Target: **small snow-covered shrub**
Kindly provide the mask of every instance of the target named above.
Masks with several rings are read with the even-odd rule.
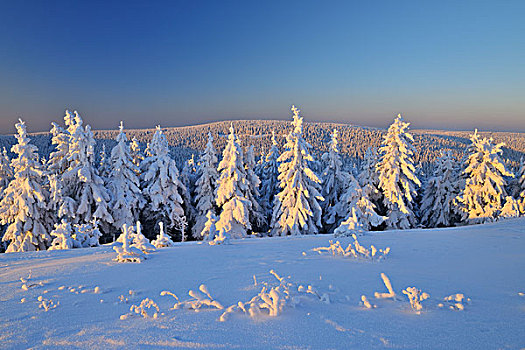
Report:
[[[170,236],[166,235],[164,231],[164,226],[162,222],[159,222],[160,231],[159,235],[157,235],[156,239],[151,242],[155,247],[156,248],[171,247],[175,246],[175,244],[172,240]]]
[[[218,234],[216,234],[214,239],[208,242],[211,245],[230,244],[230,236],[228,232],[226,230],[222,229],[219,232],[218,230]]]
[[[130,313],[119,316],[121,320],[127,319],[135,314],[141,315],[144,318],[152,318],[156,319],[160,313],[160,310],[157,304],[152,300],[148,298],[144,298],[138,306],[133,304],[130,308]],[[151,315],[151,310],[153,312]],[[150,313],[147,312],[150,311]]]
[[[59,301],[55,302],[54,301],[50,299],[46,299],[41,296],[40,295],[37,299],[40,303],[39,308],[43,309],[46,312],[50,310],[55,309],[60,303]]]
[[[146,257],[141,250],[135,247],[131,246],[132,236],[131,238],[132,227],[125,224],[123,226],[123,232],[119,238],[123,243],[120,245],[115,245],[113,248],[118,254],[114,261],[121,262],[136,262],[140,263]]]
[[[214,240],[217,233],[216,227],[215,224],[217,220],[217,218],[210,209],[206,215],[207,220],[204,224],[202,231],[200,233],[201,236],[204,241],[210,241]]]
[[[419,313],[423,308],[421,302],[429,298],[431,296],[427,293],[423,292],[415,287],[407,287],[404,291],[403,289],[403,294],[407,295],[408,298],[410,302],[412,309]]]
[[[442,308],[446,305],[447,305],[449,309],[462,311],[465,309],[465,305],[469,303],[470,303],[471,299],[466,297],[464,294],[460,293],[456,293],[448,296],[444,298],[444,303],[442,303],[438,304],[438,307]]]
[[[359,242],[355,234],[351,235],[354,239],[354,244],[350,243],[345,250],[339,241],[333,242],[331,239],[329,242],[331,246],[325,247],[317,247],[312,250],[321,254],[324,252],[330,253],[334,256],[340,256],[352,258],[358,258],[372,260],[380,260],[386,258],[390,251],[389,246],[385,249],[378,249],[373,245],[369,248],[362,246]]]
[[[72,237],[72,232],[71,225],[67,221],[63,220],[60,224],[55,224],[55,229],[49,234],[54,237],[55,237],[52,242],[48,250],[55,250],[70,249],[74,248],[74,241]]]
[[[74,248],[79,248],[94,247],[99,245],[99,239],[102,235],[98,228],[98,223],[95,219],[91,222],[93,223],[76,225],[74,227],[73,240],[74,238]]]
[[[141,229],[141,225],[140,221],[137,221],[135,234],[133,239],[133,243],[131,246],[139,249],[143,252],[147,254],[154,251],[156,249],[154,245],[150,243],[150,241],[142,234]]]
[[[507,196],[505,202],[505,204],[501,210],[499,215],[498,218],[500,219],[504,219],[518,217],[520,216],[520,212],[519,205],[518,201],[511,196]]]
[[[205,285],[201,284],[198,291],[190,290],[188,293],[192,298],[186,301],[181,301],[174,293],[167,291],[162,291],[161,296],[169,295],[173,297],[177,300],[172,309],[177,309],[186,308],[191,309],[197,312],[202,308],[210,308],[223,309],[222,304],[213,298]]]

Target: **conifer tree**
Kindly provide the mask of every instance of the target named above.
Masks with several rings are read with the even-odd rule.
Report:
[[[114,222],[115,231],[118,232],[119,228],[126,224],[130,226],[139,219],[139,214],[145,203],[141,192],[139,179],[136,174],[138,173],[137,167],[133,162],[130,149],[123,128],[122,121],[119,128],[119,133],[116,139],[117,143],[111,152],[109,162],[108,185],[108,189],[111,195],[111,212]]]
[[[180,181],[184,186],[184,190],[181,190],[181,194],[183,199],[183,208],[185,213],[187,224],[187,231],[193,231],[193,225],[196,219],[196,209],[194,208],[192,199],[194,195],[195,189],[195,184],[197,177],[197,165],[195,161],[194,154],[192,154],[191,158],[185,161],[183,168],[180,174]]]
[[[6,151],[5,146],[0,154],[0,200],[1,198],[1,192],[6,188],[13,177],[13,170],[10,163],[10,160]]]
[[[219,218],[215,224],[216,229],[219,234],[233,238],[241,238],[246,236],[248,231],[252,229],[250,221],[251,202],[247,199],[249,190],[246,172],[244,165],[243,152],[235,135],[233,125],[231,125],[227,143],[223,153],[223,158],[219,164],[218,169],[220,173],[216,193],[216,203],[219,208],[220,214]]]
[[[251,225],[254,230],[261,230],[264,225],[264,217],[263,210],[258,201],[260,196],[259,189],[261,183],[260,179],[255,172],[255,166],[256,166],[254,153],[254,149],[253,144],[247,148],[246,153],[246,157],[245,168],[246,170],[248,187],[247,198],[251,203],[250,218]]]
[[[422,201],[421,210],[422,215],[421,222],[425,227],[443,227],[452,226],[458,219],[454,203],[454,199],[459,193],[459,186],[458,169],[456,161],[449,151],[444,154],[436,162],[436,167],[433,175],[428,181],[424,193]]]
[[[377,165],[379,161],[378,153],[377,152],[377,148],[373,147],[369,147],[366,151],[363,160],[361,164],[361,170],[358,176],[359,184],[363,190],[366,196],[376,205],[380,204],[381,194],[378,188],[379,184],[379,175],[377,171]]]
[[[409,123],[404,121],[400,114],[399,114],[389,128],[382,142],[382,146],[379,150],[381,157],[380,161],[377,166],[377,170],[379,173],[379,188],[382,192],[384,205],[386,209],[386,215],[388,218],[386,222],[388,228],[399,229],[407,229],[415,226],[416,220],[413,210],[413,202],[416,195],[416,187],[421,185],[420,181],[415,174],[415,170],[413,158],[415,150],[414,146],[412,145],[413,139],[412,135],[408,133]]]
[[[141,162],[141,187],[147,203],[143,215],[143,221],[149,232],[153,232],[155,224],[160,221],[164,222],[168,222],[167,229],[172,232],[171,235],[178,235],[181,241],[183,239],[187,224],[183,208],[183,200],[181,194],[185,189],[179,178],[179,172],[173,159],[169,155],[167,139],[158,125],[156,131],[147,147],[147,157]],[[150,234],[150,238],[155,237]]]
[[[315,161],[308,150],[312,147],[303,139],[303,119],[300,115],[300,111],[292,105],[293,120],[292,124],[293,130],[288,134],[285,150],[278,159],[280,163],[279,170],[279,177],[281,192],[277,194],[275,201],[271,227],[273,235],[282,235],[317,234],[321,225],[321,218],[322,212],[318,201],[323,200],[319,190],[321,181],[309,167],[309,163]]]
[[[350,181],[351,174],[343,170],[343,164],[339,152],[337,136],[338,134],[337,129],[334,129],[331,140],[329,143],[329,151],[322,155],[322,159],[326,165],[326,166],[322,174],[322,195],[324,200],[321,204],[323,211],[323,223],[327,232],[331,232],[335,227],[339,226],[340,222],[344,219],[347,213],[345,212],[345,216],[338,215],[338,211],[334,208],[341,200],[341,196],[345,193]]]
[[[131,154],[132,160],[133,158],[133,163],[137,168],[137,175],[141,176],[140,175],[140,167],[141,163],[144,159],[145,158],[143,153],[142,152],[140,145],[137,139],[134,137],[131,142],[130,148]]]
[[[261,167],[261,204],[265,213],[265,217],[271,217],[273,211],[274,197],[280,190],[278,177],[279,175],[279,164],[278,159],[280,155],[278,146],[275,137],[275,133],[272,129],[272,145],[265,157]]]
[[[17,130],[16,138],[18,142],[10,150],[17,155],[10,163],[14,173],[14,177],[9,183],[3,194],[0,204],[0,222],[4,225],[9,225],[2,240],[10,244],[5,252],[13,252],[45,250],[51,241],[46,226],[45,220],[47,208],[47,194],[42,185],[44,172],[38,158],[37,147],[29,143],[30,139],[27,134],[25,123],[21,120],[15,125]]]
[[[193,239],[202,239],[201,233],[207,220],[206,215],[210,210],[214,216],[217,212],[217,208],[214,195],[216,190],[218,177],[217,168],[217,158],[216,151],[213,145],[213,139],[210,132],[208,135],[208,141],[204,150],[199,159],[199,166],[197,176],[197,180],[195,184],[195,200],[196,220],[192,230]]]
[[[471,144],[468,149],[468,158],[466,164],[466,168],[463,172],[466,178],[464,188],[460,191],[460,195],[456,199],[458,205],[462,212],[462,221],[469,223],[480,223],[491,222],[499,216],[504,204],[504,198],[507,196],[505,188],[506,183],[505,176],[513,177],[513,174],[508,171],[500,157],[504,143],[494,144],[493,139],[480,138],[476,129],[475,132],[471,137]]]

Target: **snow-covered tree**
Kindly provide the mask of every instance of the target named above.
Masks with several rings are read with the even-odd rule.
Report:
[[[515,188],[515,196],[517,199],[518,204],[521,214],[525,214],[525,158],[522,157],[520,161],[520,166],[518,170],[516,175]]]
[[[68,130],[61,127],[57,124],[53,122],[51,131],[52,137],[52,144],[55,145],[55,151],[51,152],[47,166],[48,173],[60,176],[67,170],[69,166],[68,160],[70,137]],[[64,121],[68,129],[75,123],[73,117],[67,109],[65,112]]]
[[[74,217],[69,218],[73,224],[87,224],[91,222],[95,219],[99,220],[104,230],[109,231],[110,225],[113,223],[113,219],[109,213],[108,206],[110,197],[104,185],[103,179],[99,176],[98,171],[94,165],[94,148],[95,142],[90,126],[83,127],[83,121],[77,111],[73,111],[74,117],[68,122],[69,144],[69,148],[67,158],[68,167],[61,177],[63,188],[63,195],[72,199],[76,205]]]
[[[275,138],[275,133],[272,129],[272,145],[268,153],[267,153],[261,166],[261,205],[265,212],[265,217],[271,217],[273,209],[274,197],[280,190],[278,177],[279,175],[279,164],[278,159],[280,155],[278,145]]]
[[[379,184],[379,175],[377,171],[377,165],[379,161],[379,157],[377,152],[377,148],[373,147],[369,147],[366,151],[363,160],[361,164],[361,170],[358,176],[359,183],[365,194],[373,203],[378,204],[381,198],[381,194],[378,188]]]
[[[519,206],[518,201],[511,196],[507,196],[505,200],[505,203],[499,214],[498,218],[511,218],[518,217],[520,214],[520,210]]]
[[[1,151],[0,156],[0,193],[6,188],[13,177],[13,170],[10,163],[10,160],[7,154],[7,151],[4,146],[2,153]]]
[[[74,248],[83,248],[94,247],[99,246],[99,240],[102,235],[98,227],[98,221],[94,218],[91,223],[87,223],[74,225],[74,232],[73,236],[74,242]]]
[[[216,226],[215,223],[217,222],[217,218],[215,214],[210,210],[206,215],[206,221],[201,232],[201,236],[204,241],[210,241],[214,240],[214,239],[217,234]]]
[[[254,229],[262,229],[264,224],[264,217],[263,210],[261,206],[258,201],[260,196],[259,189],[261,183],[260,179],[255,172],[255,167],[256,165],[253,144],[247,148],[246,153],[246,159],[245,163],[246,175],[249,191],[247,193],[247,198],[251,203],[251,209],[249,215],[251,224]]]
[[[458,205],[462,212],[462,220],[469,223],[481,223],[490,222],[497,218],[503,206],[506,195],[505,187],[506,183],[505,176],[513,177],[513,174],[507,170],[500,156],[502,152],[503,143],[495,144],[492,139],[480,138],[476,129],[475,132],[471,137],[471,144],[468,149],[468,157],[465,170],[463,172],[466,178],[465,185],[456,199]]]
[[[110,206],[112,216],[114,220],[114,225],[117,229],[125,224],[131,225],[139,218],[139,214],[145,203],[140,186],[139,178],[137,176],[138,171],[137,167],[133,162],[126,135],[123,130],[123,123],[121,122],[118,135],[116,139],[117,143],[111,152],[110,161],[110,171],[108,175],[108,188],[112,197]]]
[[[10,150],[18,156],[12,159],[11,164],[14,173],[14,177],[4,191],[0,204],[0,222],[4,225],[9,225],[2,240],[9,243],[6,252],[45,250],[50,242],[50,237],[47,231],[45,219],[47,210],[47,194],[42,185],[44,174],[41,163],[39,161],[36,146],[29,143],[30,139],[27,134],[25,123],[21,120],[16,125],[17,132],[16,136],[17,142]]]
[[[219,208],[220,212],[219,218],[215,225],[218,232],[223,234],[228,235],[232,238],[241,238],[246,236],[248,231],[252,229],[250,221],[251,201],[247,200],[249,188],[244,165],[243,152],[235,135],[233,125],[231,125],[227,143],[223,153],[223,157],[217,169],[220,174],[216,191],[216,204]]]
[[[54,238],[48,250],[53,250],[74,249],[74,241],[72,237],[72,228],[68,221],[62,220],[60,224],[55,224],[55,229],[49,234]]]
[[[147,157],[141,162],[141,180],[143,192],[147,203],[143,215],[143,222],[147,223],[148,231],[153,232],[154,225],[159,221],[168,222],[167,229],[171,230],[180,235],[181,241],[186,228],[186,219],[183,208],[183,200],[180,192],[184,191],[185,189],[179,178],[179,172],[173,159],[169,155],[167,139],[158,125],[156,131],[148,145],[147,152]]]
[[[320,193],[320,185],[321,181],[309,167],[309,163],[314,160],[309,151],[311,147],[303,138],[303,119],[300,115],[300,111],[292,105],[293,120],[292,124],[293,129],[287,136],[287,141],[285,145],[285,150],[278,159],[279,163],[279,177],[281,192],[275,196],[271,227],[273,235],[282,235],[317,234],[321,225],[321,219],[322,211],[318,201],[323,199]]]
[[[160,230],[159,235],[157,235],[156,239],[151,242],[155,247],[156,248],[171,247],[175,246],[175,244],[171,239],[171,237],[165,234],[164,230],[164,226],[162,222],[159,222],[159,226]]]
[[[195,222],[197,213],[195,208],[194,208],[192,199],[195,191],[195,185],[197,178],[197,165],[195,161],[194,154],[192,154],[191,158],[185,161],[183,168],[180,174],[180,180],[184,187],[184,191],[181,190],[181,195],[183,199],[183,207],[185,214],[188,227],[187,226],[188,230],[193,230],[193,223]]]
[[[192,229],[192,234],[194,239],[201,239],[201,233],[207,220],[206,215],[210,211],[215,215],[217,211],[214,194],[215,194],[218,177],[217,168],[217,157],[215,149],[213,145],[213,139],[210,132],[208,134],[208,141],[204,150],[199,159],[199,165],[195,187],[194,205],[196,210],[195,223]]]
[[[326,231],[330,232],[341,223],[345,216],[339,216],[338,210],[334,210],[337,203],[341,202],[341,196],[345,193],[350,181],[350,174],[343,170],[343,164],[340,157],[337,138],[338,134],[337,129],[334,129],[331,140],[329,143],[329,151],[322,155],[322,159],[326,166],[322,174],[322,195],[324,200],[321,204],[323,211],[323,221]]]
[[[110,170],[109,158],[108,160],[106,149],[106,144],[104,143],[103,142],[99,157],[99,161],[98,170],[99,174],[102,178],[106,178],[109,174]]]
[[[371,202],[365,192],[360,186],[354,176],[349,174],[348,177],[348,181],[344,191],[337,202],[328,210],[331,215],[330,220],[334,217],[339,217],[344,219],[344,223],[340,222],[337,229],[340,233],[348,229],[351,222],[356,219],[361,229],[367,231],[380,226],[387,218],[378,214],[375,204]]]
[[[409,123],[404,121],[400,114],[399,114],[389,128],[382,142],[382,147],[378,150],[381,156],[380,161],[377,165],[377,170],[379,173],[379,188],[382,192],[384,205],[386,208],[386,215],[388,218],[386,222],[388,228],[399,229],[405,229],[416,226],[416,219],[413,210],[413,200],[417,193],[416,187],[421,185],[420,181],[415,174],[415,170],[413,158],[415,150],[414,146],[412,145],[413,139],[412,135],[408,133]]]
[[[421,223],[426,227],[452,226],[458,220],[457,213],[454,202],[455,198],[459,193],[459,185],[458,168],[456,159],[452,156],[450,152],[446,152],[436,162],[435,170],[433,175],[427,182],[422,201],[421,210]]]
[[[131,154],[132,160],[133,158],[133,163],[137,168],[137,173],[139,176],[140,172],[140,165],[141,163],[144,159],[145,158],[143,154],[139,143],[137,139],[134,137],[131,142],[130,148]]]

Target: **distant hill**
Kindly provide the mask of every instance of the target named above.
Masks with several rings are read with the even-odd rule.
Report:
[[[254,144],[257,156],[268,150],[271,144],[271,131],[275,131],[278,142],[281,146],[285,144],[285,137],[291,129],[291,124],[289,120],[237,120],[233,121],[224,121],[191,126],[162,128],[172,149],[171,154],[179,163],[203,150],[207,141],[207,133],[211,133],[215,140],[215,145],[218,150],[223,150],[230,125],[232,123],[243,146]],[[341,152],[346,158],[346,160],[358,165],[368,147],[378,147],[386,130],[381,129],[343,124],[306,121],[304,125],[305,138],[313,147],[314,154],[318,156],[327,150],[331,134],[334,128],[338,128]],[[469,141],[470,132],[462,131],[420,130],[411,130],[417,152],[416,161],[425,169],[444,151],[449,150],[455,155],[461,157]],[[479,132],[486,137],[491,137],[497,142],[505,142],[504,155],[510,166],[515,167],[520,158],[525,154],[525,133],[497,132]],[[102,144],[106,142],[106,149],[108,153],[114,143],[118,130],[94,130],[94,135],[97,140],[97,154]],[[53,149],[49,133],[34,133],[32,142],[39,147],[40,154],[46,158]],[[135,129],[125,130],[129,139],[136,138],[145,147],[156,129]],[[9,149],[16,139],[11,136],[0,136],[0,145]]]

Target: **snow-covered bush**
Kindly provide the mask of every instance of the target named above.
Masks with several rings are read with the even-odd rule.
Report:
[[[177,301],[171,309],[180,309],[185,308],[193,310],[198,311],[203,308],[214,308],[219,310],[224,309],[221,303],[214,299],[211,295],[206,286],[207,285],[201,284],[198,291],[193,290],[189,290],[188,294],[192,298],[185,301],[181,301],[175,294],[169,291],[162,291],[160,295],[164,296],[168,295],[174,297]]]
[[[170,236],[166,235],[164,231],[164,226],[162,222],[159,222],[160,233],[157,235],[156,239],[151,242],[155,247],[156,248],[171,247],[175,246],[175,244],[172,240]]]
[[[446,305],[449,309],[454,310],[462,311],[465,310],[465,305],[469,304],[471,300],[471,299],[466,297],[464,294],[460,293],[456,293],[448,296],[443,299],[445,303],[440,303],[439,302],[438,307],[442,308]]]
[[[388,228],[399,229],[407,229],[415,226],[416,222],[415,214],[412,209],[414,199],[417,193],[416,187],[422,185],[415,173],[415,169],[413,157],[416,150],[412,144],[413,140],[412,136],[408,131],[410,123],[405,122],[399,113],[389,128],[382,142],[382,145],[379,151],[382,157],[377,165],[377,170],[379,174],[379,188],[382,193],[384,206],[386,207],[386,223]]]
[[[520,216],[520,210],[518,201],[511,196],[507,196],[505,200],[505,203],[499,214],[498,218],[504,219],[508,218],[512,218]]]
[[[429,298],[431,296],[427,293],[423,292],[415,287],[407,287],[404,291],[403,289],[403,294],[407,295],[408,298],[412,309],[419,313],[423,308],[423,304],[422,306],[421,302]]]
[[[327,247],[321,247],[313,248],[313,251],[320,253],[327,252],[335,256],[340,256],[352,258],[356,258],[372,260],[380,260],[386,258],[390,251],[390,248],[388,247],[384,249],[378,249],[372,244],[369,249],[361,245],[358,240],[355,234],[351,236],[354,238],[354,244],[350,243],[345,250],[339,241],[333,242],[331,239],[329,242],[330,245]]]
[[[505,187],[506,183],[504,176],[514,176],[506,168],[500,156],[504,143],[494,144],[492,139],[480,138],[476,129],[474,133],[471,137],[471,144],[468,151],[469,153],[466,163],[466,168],[463,173],[466,178],[465,185],[456,199],[458,205],[462,212],[462,221],[469,223],[478,223],[491,222],[499,216],[503,206],[503,200],[506,196]]]
[[[16,138],[18,142],[10,150],[18,156],[10,161],[15,176],[4,191],[0,203],[0,221],[2,225],[9,225],[1,241],[10,242],[6,252],[17,252],[41,250],[45,250],[51,240],[46,228],[47,200],[48,195],[42,185],[44,174],[41,164],[38,159],[37,147],[29,143],[30,139],[27,134],[25,123],[21,120],[15,125],[17,130]]]
[[[271,226],[272,234],[282,236],[286,235],[317,234],[321,225],[321,219],[322,211],[318,201],[324,200],[320,193],[320,185],[321,181],[308,166],[314,160],[308,149],[312,147],[303,139],[303,119],[300,115],[300,111],[292,105],[293,120],[292,124],[293,130],[288,134],[284,152],[279,156],[279,177],[281,192],[276,195],[274,202],[274,207]]]
[[[150,242],[142,233],[141,225],[140,221],[136,221],[136,227],[135,234],[133,237],[133,242],[131,246],[139,249],[144,253],[149,253],[153,252],[156,249],[154,245],[150,243]]]
[[[215,224],[217,220],[217,217],[213,214],[212,210],[209,210],[206,215],[206,219],[207,219],[201,232],[201,236],[204,241],[210,241],[214,240],[217,234],[217,232]],[[223,235],[224,237],[224,232]]]
[[[95,218],[91,223],[76,225],[74,227],[74,232],[73,236],[74,242],[74,248],[81,248],[94,247],[99,245],[99,240],[102,235],[98,227],[98,222]]]
[[[72,237],[72,230],[71,226],[68,222],[63,219],[60,224],[55,224],[55,229],[49,234],[53,237],[55,237],[52,242],[50,247],[47,249],[51,250],[55,250],[70,249],[74,248],[74,241]]]
[[[141,301],[139,305],[132,305],[128,314],[121,315],[119,319],[124,320],[135,315],[139,315],[145,318],[150,318],[157,319],[160,313],[160,310],[157,304],[153,300],[146,298]]]
[[[146,258],[142,251],[135,247],[131,246],[133,238],[132,235],[132,226],[124,224],[122,228],[122,233],[120,237],[122,244],[120,245],[114,245],[113,248],[117,253],[117,257],[113,261],[122,262],[135,262],[139,263]]]
[[[351,236],[363,232],[363,225],[359,221],[356,215],[355,207],[352,207],[352,214],[344,221],[341,224],[334,232],[334,237],[338,237]]]
[[[234,132],[233,126],[231,126],[227,144],[223,152],[223,158],[219,164],[218,169],[220,174],[216,191],[216,203],[220,211],[220,215],[218,220],[215,225],[218,232],[224,236],[228,235],[232,238],[243,238],[252,227],[250,221],[251,203],[248,199],[248,192],[250,191],[246,177],[246,171],[244,165],[243,152],[238,142]]]

